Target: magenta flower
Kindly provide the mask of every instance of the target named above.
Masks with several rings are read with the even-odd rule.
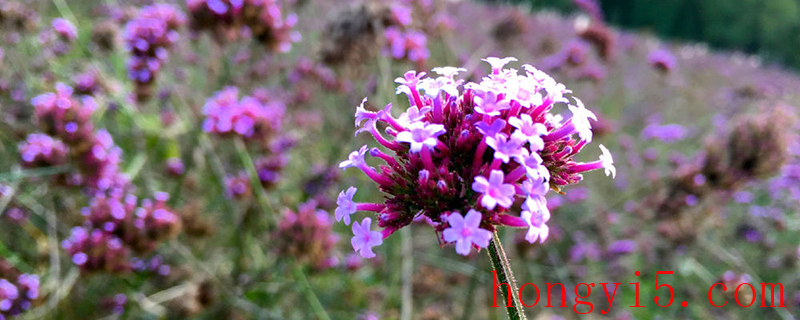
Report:
[[[467,256],[470,253],[472,245],[482,248],[487,248],[492,237],[491,231],[480,228],[482,217],[481,213],[471,209],[464,218],[459,212],[454,212],[447,216],[447,220],[450,227],[446,229],[442,232],[443,239],[447,242],[456,242],[456,253]]]
[[[238,91],[236,87],[229,86],[218,92],[212,97],[207,100],[203,108],[203,113],[206,117],[203,123],[203,131],[223,136],[237,135],[249,139],[265,139],[281,129],[281,125],[285,111],[285,106],[278,102],[266,104],[251,96],[244,96],[238,100]]]
[[[372,258],[376,256],[372,249],[374,247],[383,244],[383,237],[380,232],[375,231],[371,231],[371,219],[367,217],[363,219],[361,224],[357,223],[357,222],[353,224],[352,229],[355,236],[351,239],[351,243],[355,251],[360,253],[363,258]]]
[[[45,134],[40,134],[34,133],[28,135],[25,141],[21,143],[18,148],[21,155],[23,167],[31,168],[53,166],[60,165],[66,163],[68,158],[68,148],[64,143]]]
[[[350,224],[350,216],[357,211],[357,206],[355,202],[353,202],[353,198],[357,190],[358,189],[354,187],[350,187],[345,191],[340,192],[337,199],[337,207],[335,211],[335,217],[337,221],[342,221],[343,218],[345,224],[348,225]]]
[[[667,73],[673,70],[676,66],[677,62],[675,56],[671,52],[666,49],[658,49],[650,52],[647,58],[650,65],[651,65],[658,70],[663,73]]]
[[[396,92],[407,95],[410,107],[399,117],[395,118],[390,111],[391,105],[378,112],[367,111],[362,104],[356,108],[356,132],[369,132],[380,146],[376,148],[362,147],[339,164],[341,168],[356,167],[377,183],[385,198],[379,203],[353,203],[348,191],[340,193],[339,214],[342,219],[356,211],[373,212],[384,238],[414,221],[425,221],[442,237],[445,230],[462,230],[462,226],[455,216],[463,212],[468,213],[471,229],[480,228],[491,233],[500,225],[530,229],[533,224],[537,239],[545,238],[543,226],[547,221],[543,215],[548,206],[544,196],[550,188],[563,193],[562,188],[581,181],[583,172],[604,169],[613,176],[615,172],[610,154],[606,153],[597,162],[577,163],[573,159],[591,140],[591,120],[597,117],[576,98],[573,106],[566,97],[571,91],[540,70],[525,64],[522,72],[505,66],[516,59],[487,58],[493,72],[478,82],[463,83],[453,78],[461,69],[450,67],[435,68],[442,77],[426,78],[423,72],[409,71],[394,81],[398,84]],[[529,214],[526,219],[508,209],[526,202]],[[384,163],[374,168],[366,164],[365,158],[369,150],[370,155]],[[563,115],[556,112],[557,108],[572,111]],[[448,231],[448,239],[453,240],[453,231]],[[458,253],[466,252],[462,243]]]
[[[185,23],[185,18],[183,14],[177,7],[167,4],[155,4],[141,8],[136,18],[127,22],[123,33],[124,47],[130,54],[127,66],[129,78],[134,81],[136,88],[136,98],[139,102],[144,101],[153,95],[151,85],[155,80],[161,69],[168,59],[168,51],[178,39],[177,28]]]
[[[476,176],[471,188],[476,192],[483,194],[480,201],[482,206],[490,210],[493,210],[497,204],[505,208],[509,208],[512,204],[515,193],[515,189],[513,185],[504,183],[504,173],[499,170],[492,170],[488,180],[482,176]]]
[[[213,33],[214,40],[223,43],[251,37],[267,46],[270,50],[280,52],[288,52],[291,48],[292,43],[299,41],[301,37],[299,33],[293,29],[297,21],[297,15],[291,12],[284,14],[286,10],[281,1],[270,0],[266,1],[262,0],[255,1],[249,0],[187,0],[187,5],[192,17],[192,28],[198,31],[209,31]]]
[[[273,241],[273,247],[281,257],[294,259],[302,263],[308,263],[318,270],[323,270],[334,266],[339,263],[335,258],[335,247],[339,237],[333,231],[333,222],[328,212],[317,208],[317,201],[311,200],[299,205],[296,211],[285,209],[281,220],[278,225],[278,230],[272,235]]]
[[[3,278],[0,278],[0,319],[7,319],[14,318],[24,312],[32,308],[32,302],[39,297],[39,276],[30,274],[19,274],[17,270],[10,266],[4,267]]]
[[[68,20],[61,18],[57,18],[52,21],[52,26],[56,33],[66,41],[70,42],[75,40],[77,37],[77,28]]]
[[[422,64],[428,59],[430,54],[427,45],[427,39],[424,33],[412,30],[403,30],[396,26],[390,26],[385,28],[384,32],[387,42],[387,47],[383,48],[383,53],[397,60],[407,59],[407,60],[418,64]]]

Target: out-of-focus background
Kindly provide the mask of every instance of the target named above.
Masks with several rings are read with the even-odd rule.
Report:
[[[597,172],[586,173],[583,182],[548,195],[550,237],[542,244],[528,244],[524,230],[499,229],[519,283],[563,282],[569,306],[574,305],[577,283],[623,283],[609,313],[604,292],[595,285],[588,301],[595,303],[591,315],[579,316],[570,308],[544,308],[545,300],[526,310],[529,319],[793,319],[800,314],[799,238],[800,142],[795,118],[800,100],[800,53],[800,2],[793,0],[683,0],[679,1],[601,0],[518,1],[513,3],[423,0],[339,1],[320,0],[50,1],[0,0],[0,319],[506,319],[505,308],[492,308],[492,269],[484,251],[461,257],[423,222],[385,239],[372,260],[353,252],[351,227],[334,221],[339,191],[358,185],[358,201],[382,202],[382,194],[366,176],[338,168],[351,151],[370,141],[362,134],[354,137],[353,115],[363,97],[370,97],[365,108],[375,111],[391,101],[401,111],[409,104],[395,94],[395,79],[408,70],[426,71],[441,66],[464,67],[461,79],[477,81],[492,69],[481,58],[510,56],[544,71],[573,91],[599,119],[592,123],[595,142],[608,146],[617,169],[616,180]],[[762,308],[762,283],[782,283],[784,308]],[[654,291],[656,270],[675,271],[658,279],[673,287],[676,301],[666,309],[654,305],[653,296],[670,297],[666,290]],[[709,288],[720,281],[729,291],[713,291],[717,309],[708,302]],[[639,282],[642,308],[631,308],[637,297],[629,282]],[[755,298],[746,285],[736,296],[732,290],[743,283],[753,283]],[[525,291],[525,302],[536,300],[533,290]],[[735,304],[736,300],[755,303],[746,309]]]

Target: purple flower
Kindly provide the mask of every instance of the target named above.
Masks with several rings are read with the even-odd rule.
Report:
[[[57,18],[52,21],[52,26],[56,33],[64,39],[68,41],[74,41],[77,37],[77,28],[69,21],[65,19],[61,18]]]
[[[492,137],[497,135],[504,129],[506,125],[506,121],[499,119],[495,119],[490,126],[485,122],[481,121],[476,123],[476,129],[486,137]]]
[[[358,127],[363,121],[371,119],[375,120],[377,117],[377,113],[368,111],[364,108],[364,104],[367,102],[367,98],[365,97],[357,108],[355,114],[355,126]]]
[[[486,144],[490,147],[495,150],[493,158],[502,160],[503,163],[508,163],[511,159],[522,155],[523,151],[522,146],[525,141],[518,136],[513,136],[509,138],[504,134],[501,133],[494,136],[490,136],[486,138]]]
[[[396,141],[410,143],[410,152],[415,153],[420,152],[423,147],[432,148],[436,146],[438,142],[437,137],[445,133],[444,125],[434,124],[430,124],[419,121],[411,124],[406,131],[399,132],[396,137]]]
[[[384,196],[380,203],[354,203],[346,190],[340,194],[339,216],[344,217],[354,211],[373,211],[384,238],[401,228],[415,221],[426,221],[437,229],[445,226],[451,213],[468,212],[479,207],[484,211],[475,216],[475,226],[484,225],[488,231],[499,225],[530,228],[530,238],[543,239],[547,237],[546,223],[549,218],[548,203],[544,196],[550,188],[558,190],[581,181],[583,172],[602,169],[612,176],[616,173],[610,153],[605,149],[599,160],[581,164],[572,160],[592,138],[590,120],[597,117],[577,99],[574,105],[564,96],[572,92],[540,70],[524,64],[524,74],[504,66],[515,58],[491,59],[492,73],[479,81],[465,83],[452,77],[463,69],[448,67],[434,69],[442,77],[426,78],[423,72],[409,71],[395,80],[398,84],[396,93],[408,96],[408,110],[396,119],[388,109],[372,113],[359,106],[356,112],[356,124],[364,123],[356,132],[367,131],[381,147],[370,149],[366,146],[352,153],[340,164],[340,168],[357,167],[377,183]],[[525,198],[526,219],[509,211],[519,199]],[[376,167],[367,166],[364,158],[368,149],[371,156],[385,163]],[[572,117],[566,119],[553,110],[557,107],[572,110]],[[385,131],[378,131],[379,122]]]
[[[348,155],[348,160],[342,161],[339,165],[340,168],[345,169],[351,167],[357,167],[359,168],[367,165],[364,158],[368,149],[367,145],[363,145],[359,150],[351,152],[349,156]]]
[[[354,236],[351,240],[351,243],[355,251],[359,252],[363,258],[372,258],[376,256],[371,248],[383,244],[383,237],[380,232],[375,231],[371,231],[371,219],[367,217],[362,220],[361,224],[355,222],[352,227]]]
[[[406,26],[410,24],[412,20],[412,9],[406,6],[399,4],[393,4],[390,9],[393,18],[399,25]]]
[[[328,212],[318,209],[316,201],[312,200],[299,205],[296,211],[286,209],[278,225],[278,229],[273,235],[273,244],[280,257],[292,258],[305,263],[309,263],[318,270],[330,268],[338,263],[334,258],[334,249],[339,238],[333,231],[333,222]]]
[[[543,203],[543,197],[529,196],[523,204],[523,210],[520,216],[525,221],[528,226],[528,230],[526,234],[525,239],[530,243],[534,243],[538,240],[542,243],[546,240],[549,234],[549,228],[546,224],[550,218],[550,213],[545,203]]]
[[[544,146],[544,142],[541,137],[548,132],[544,124],[533,121],[530,115],[526,114],[522,114],[519,118],[515,117],[509,118],[509,124],[518,129],[514,134],[522,137],[530,143],[531,149],[533,151],[538,151],[542,150]]]
[[[251,96],[243,96],[238,102],[238,89],[234,87],[226,87],[207,100],[203,108],[203,113],[206,117],[203,126],[204,131],[222,136],[238,135],[250,139],[264,139],[279,131],[282,125],[285,108],[283,104],[278,102],[267,104]]]
[[[350,216],[357,211],[357,206],[355,202],[353,202],[353,198],[357,190],[357,188],[351,186],[345,191],[340,192],[337,199],[337,207],[335,211],[335,217],[337,221],[342,221],[344,218],[344,223],[349,226],[350,222]]]
[[[471,209],[464,218],[459,212],[453,212],[447,216],[447,221],[450,226],[441,233],[445,242],[455,242],[457,254],[466,255],[470,254],[472,244],[485,249],[489,244],[493,234],[488,230],[480,228],[482,217],[481,213]]]
[[[651,52],[650,53],[647,58],[648,62],[654,67],[663,73],[671,72],[675,67],[677,63],[675,56],[672,53],[665,49],[659,49]]]
[[[637,243],[633,240],[619,240],[610,244],[607,249],[609,253],[617,255],[626,254],[636,251],[638,247]]]
[[[18,146],[23,163],[22,164],[26,168],[42,167],[60,165],[66,163],[68,154],[67,146],[62,142],[47,135],[34,133],[27,136],[26,140]]]
[[[487,91],[483,97],[475,95],[475,110],[480,113],[489,116],[499,116],[501,111],[506,110],[510,108],[509,102],[502,99],[498,99],[497,94],[493,91]]]
[[[488,180],[482,176],[476,176],[471,188],[476,192],[483,194],[481,198],[481,205],[489,210],[493,210],[497,204],[505,208],[509,208],[512,204],[515,193],[515,189],[513,185],[504,183],[504,173],[499,170],[492,170]]]
[[[647,139],[651,139],[655,138],[667,143],[670,143],[684,139],[687,135],[687,130],[683,126],[676,124],[659,125],[654,123],[647,126],[642,132],[642,138]]]

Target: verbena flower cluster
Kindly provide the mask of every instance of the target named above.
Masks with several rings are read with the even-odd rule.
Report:
[[[239,98],[239,89],[231,86],[223,89],[207,100],[203,108],[205,119],[202,125],[204,131],[224,138],[229,137],[238,137],[251,141],[262,149],[261,154],[254,161],[254,166],[260,182],[266,189],[274,186],[280,178],[280,173],[288,162],[288,152],[294,145],[293,140],[284,134],[282,129],[285,112],[285,104],[279,100],[266,101],[270,95],[265,93],[257,95],[246,95]],[[235,198],[245,198],[251,194],[249,177],[245,171],[235,176],[226,177],[225,183],[228,188],[228,195]]]
[[[247,139],[265,139],[270,138],[281,129],[282,118],[285,112],[285,107],[281,102],[265,103],[256,98],[246,95],[239,99],[239,89],[231,86],[223,89],[207,100],[203,108],[203,113],[206,117],[203,123],[203,131],[223,136],[230,136],[237,135]]]
[[[138,253],[147,253],[155,249],[160,242],[172,238],[180,229],[180,218],[165,205],[169,197],[166,193],[159,192],[154,195],[154,200],[145,199],[137,206],[137,198],[131,194],[122,198],[111,196],[98,195],[91,199],[89,206],[82,209],[82,214],[86,220],[86,225],[73,228],[71,235],[61,244],[72,257],[72,261],[84,271],[88,272],[97,271],[120,272],[132,270],[136,261],[129,256],[132,251]]]
[[[39,279],[38,275],[20,274],[15,270],[11,270],[15,272],[3,272],[0,276],[0,320],[16,316],[23,312],[31,309],[33,301],[39,297]]]
[[[31,134],[26,143],[20,146],[23,164],[29,163],[28,159],[36,149],[54,148],[60,150],[60,141],[70,147],[69,153],[71,158],[75,162],[78,172],[71,173],[67,178],[67,182],[74,186],[82,186],[88,188],[90,193],[115,189],[121,193],[127,184],[127,178],[118,170],[118,165],[121,161],[121,150],[115,146],[112,137],[104,130],[94,130],[91,117],[98,105],[92,97],[75,95],[73,88],[62,83],[57,83],[55,93],[47,93],[34,97],[31,102],[35,109],[36,120],[44,133],[55,138],[49,140],[38,134]],[[36,165],[49,165],[62,163],[40,163]],[[67,152],[59,151],[53,151],[57,154]],[[47,146],[41,146],[42,143],[52,144]]]
[[[364,100],[355,112],[356,134],[364,132],[373,136],[378,143],[393,154],[366,145],[353,152],[340,164],[341,168],[357,167],[378,185],[385,195],[384,203],[360,203],[353,200],[358,189],[351,187],[339,194],[335,214],[337,220],[349,224],[353,213],[360,211],[373,211],[382,232],[370,231],[371,217],[353,224],[353,247],[365,257],[375,256],[371,249],[397,230],[419,218],[427,219],[444,242],[455,243],[458,254],[467,255],[473,246],[486,248],[497,225],[529,228],[525,238],[530,242],[544,241],[550,232],[546,223],[550,217],[545,196],[550,189],[560,192],[563,187],[581,181],[583,172],[604,168],[606,175],[616,175],[610,152],[600,144],[601,153],[600,160],[584,163],[572,160],[593,137],[589,120],[597,117],[576,98],[570,100],[565,96],[572,92],[543,72],[529,65],[523,65],[523,72],[503,67],[516,58],[486,58],[493,71],[478,83],[455,80],[455,75],[465,69],[446,67],[432,69],[440,76],[430,79],[411,70],[395,80],[398,84],[397,93],[405,93],[411,106],[398,117],[392,116],[392,104],[377,112],[367,111]],[[568,119],[552,110],[559,104],[566,104],[572,116]],[[366,163],[366,154],[385,162],[376,169]],[[385,126],[384,133],[378,128],[378,122]],[[520,215],[511,213],[521,208]]]
[[[181,11],[172,5],[164,4],[155,4],[150,6],[146,6],[141,9],[137,17],[126,24],[123,35],[125,50],[129,52],[130,56],[127,67],[129,78],[135,82],[136,96],[137,101],[144,101],[153,95],[152,85],[163,65],[167,62],[169,49],[173,46],[178,39],[177,29],[185,23],[185,16]]]
[[[291,257],[303,263],[307,263],[319,270],[330,268],[336,265],[338,260],[332,254],[339,237],[333,231],[333,221],[329,213],[324,210],[318,209],[316,201],[312,200],[299,205],[296,212],[289,209],[285,209],[277,230],[273,237],[275,241],[275,247],[279,255],[283,257]]]
[[[114,144],[112,136],[104,129],[94,130],[91,117],[97,106],[92,97],[75,95],[73,88],[58,82],[55,93],[42,94],[32,99],[38,124],[46,134],[33,133],[19,147],[23,166],[51,166],[71,162],[76,170],[65,178],[70,185],[83,187],[86,194],[90,197],[89,206],[81,211],[87,223],[73,229],[70,236],[61,244],[75,263],[85,272],[98,271],[121,272],[130,270],[130,252],[146,253],[154,249],[158,243],[174,236],[180,229],[180,218],[165,205],[169,194],[157,193],[154,200],[143,200],[140,204],[131,193],[133,188],[127,176],[121,172],[122,150]]]
[[[659,71],[663,73],[668,73],[676,67],[677,63],[675,56],[671,52],[666,49],[658,49],[649,53],[647,59],[649,64],[655,68]]]
[[[42,31],[39,36],[39,43],[51,50],[47,53],[51,53],[56,56],[60,56],[69,52],[71,48],[71,44],[77,39],[78,31],[74,24],[68,20],[61,18],[56,18],[51,22],[51,26]]]
[[[68,159],[68,149],[64,143],[45,134],[37,133],[27,135],[27,139],[19,145],[19,150],[22,160],[22,166],[28,168],[44,167],[61,165],[66,163]]]
[[[427,45],[427,38],[424,32],[412,29],[410,26],[412,21],[412,8],[401,4],[396,4],[390,7],[393,24],[385,28],[384,33],[387,43],[383,50],[384,54],[386,54],[397,60],[402,60],[406,59],[420,66],[426,62],[430,55]]]
[[[187,5],[191,13],[191,25],[193,29],[200,31],[206,30],[210,31],[216,40],[224,43],[241,38],[252,37],[265,45],[271,50],[281,52],[289,52],[292,44],[301,40],[301,34],[293,29],[297,21],[297,16],[294,12],[285,13],[280,0],[186,0]]]

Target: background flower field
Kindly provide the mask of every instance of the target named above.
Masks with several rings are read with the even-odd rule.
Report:
[[[584,182],[547,193],[549,237],[529,243],[525,229],[497,228],[519,283],[564,283],[569,308],[542,308],[546,301],[524,310],[530,319],[793,319],[800,314],[799,246],[800,146],[796,106],[800,101],[800,79],[792,71],[750,55],[714,50],[703,44],[666,42],[650,34],[619,30],[606,24],[598,3],[574,0],[575,14],[566,15],[519,6],[465,1],[406,0],[357,2],[296,0],[78,1],[0,1],[0,319],[506,319],[506,308],[492,308],[492,266],[479,244],[463,256],[422,218],[384,238],[371,259],[364,259],[363,243],[351,242],[354,227],[340,223],[341,193],[353,185],[359,189],[350,202],[381,203],[385,196],[369,176],[339,167],[353,151],[373,140],[352,124],[358,106],[375,113],[391,102],[396,116],[411,106],[395,82],[411,69],[434,76],[433,68],[448,66],[466,69],[454,78],[476,83],[494,71],[484,57],[515,57],[512,69],[529,63],[565,85],[598,117],[591,124],[594,145],[577,155],[575,161],[596,161],[602,144],[613,156],[614,180],[600,170],[584,173]],[[576,284],[623,282],[608,315],[605,294],[596,286],[592,291],[593,313],[584,317],[573,312]],[[675,271],[664,279],[675,289],[675,303],[664,309],[653,304],[658,270]],[[786,308],[761,308],[761,282],[782,283]],[[733,287],[750,282],[759,290],[755,305],[745,309],[734,304]],[[716,292],[715,304],[731,299],[725,308],[710,306],[707,289],[719,281],[730,289]],[[640,282],[642,308],[629,308],[637,298],[629,282]],[[353,217],[354,225],[369,217],[377,224],[381,217],[362,212]],[[533,290],[525,289],[525,302],[536,300]]]

